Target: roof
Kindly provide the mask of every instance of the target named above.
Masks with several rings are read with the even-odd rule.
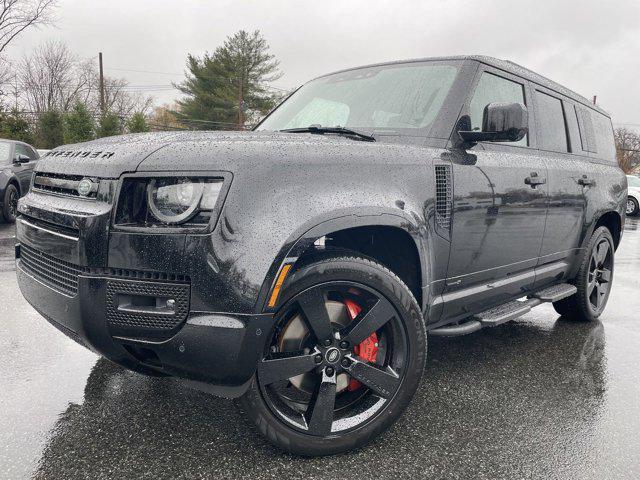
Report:
[[[388,65],[407,63],[435,61],[468,61],[479,62],[516,75],[529,80],[543,87],[550,89],[575,101],[595,110],[608,117],[611,117],[605,110],[594,104],[586,98],[554,81],[514,62],[488,56],[476,55],[465,55],[463,56],[453,56],[431,57],[385,62],[340,70],[327,75],[323,75],[319,78],[335,73],[339,73],[364,68]]]

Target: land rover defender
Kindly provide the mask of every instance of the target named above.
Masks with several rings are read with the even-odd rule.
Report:
[[[427,337],[463,335],[510,321],[549,301],[563,318],[594,322],[605,308],[613,279],[615,251],[621,240],[627,202],[627,179],[616,163],[611,119],[602,109],[564,87],[508,61],[472,56],[396,62],[346,70],[317,78],[295,91],[252,131],[154,133],[114,137],[53,149],[37,164],[31,190],[18,204],[16,259],[19,284],[25,297],[48,321],[77,342],[124,367],[144,374],[172,376],[189,385],[239,400],[259,432],[281,448],[302,455],[326,455],[361,447],[393,424],[406,408],[419,385],[427,357]]]

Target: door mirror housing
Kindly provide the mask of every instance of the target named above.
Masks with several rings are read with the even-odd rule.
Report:
[[[458,131],[458,133],[465,142],[472,143],[476,143],[480,141],[506,142],[517,142],[524,138],[528,132],[528,112],[526,106],[519,103],[507,103],[495,102],[487,105],[484,109],[482,127],[482,131]]]
[[[21,154],[17,154],[14,159],[14,163],[18,164],[27,163],[31,161],[30,157],[26,156],[28,155]]]

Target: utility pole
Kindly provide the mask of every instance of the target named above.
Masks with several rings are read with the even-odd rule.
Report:
[[[101,113],[104,117],[105,113],[105,99],[104,84],[103,65],[103,61],[102,52],[99,52],[99,79],[100,99],[100,103]]]
[[[593,97],[593,102],[594,106],[596,103],[597,97],[595,94]]]

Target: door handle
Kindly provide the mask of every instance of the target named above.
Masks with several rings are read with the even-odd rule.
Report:
[[[584,177],[579,178],[577,181],[578,184],[582,186],[594,186],[596,182],[592,179],[590,179],[585,175],[582,176]]]
[[[532,172],[530,176],[525,178],[524,184],[529,185],[533,188],[534,188],[539,185],[542,185],[546,183],[546,179],[541,177],[539,177],[537,172]]]

